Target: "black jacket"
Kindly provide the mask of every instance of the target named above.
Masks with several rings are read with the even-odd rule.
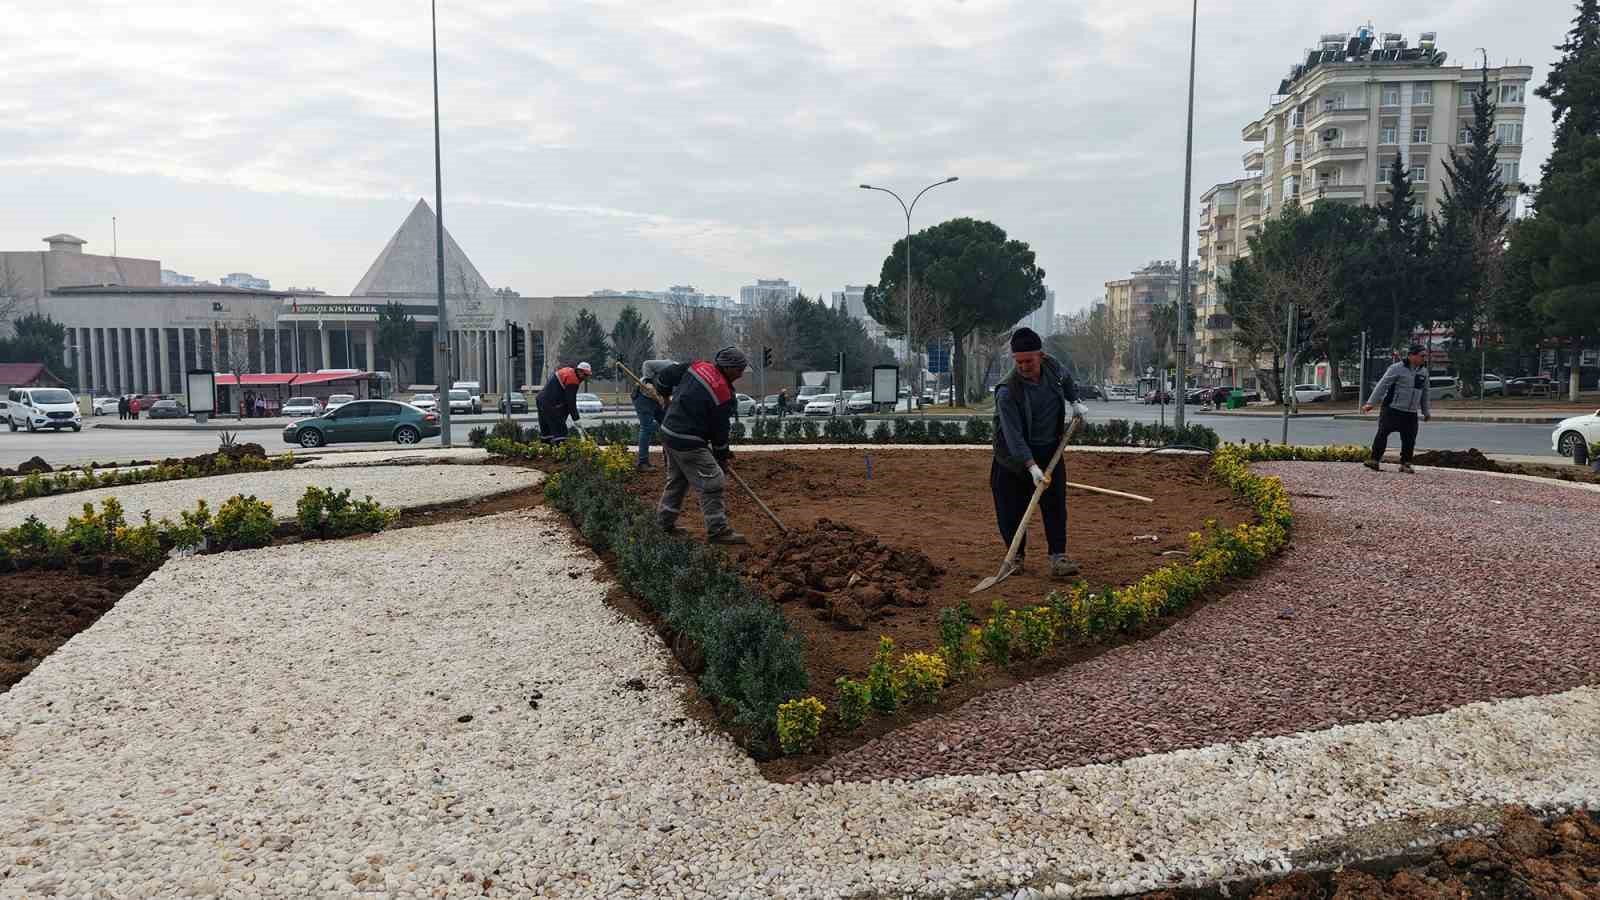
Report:
[[[1001,422],[1000,402],[1015,404],[1024,424],[1024,434],[1030,431],[1032,412],[1023,395],[1024,380],[1014,369],[1001,383],[1007,389],[1005,398],[996,395],[996,409],[993,420],[993,454],[997,463],[1016,474],[1026,473],[1033,460],[1014,457],[1004,435]],[[1063,434],[1066,422],[1066,404],[1078,402],[1075,384],[1070,374],[1049,354],[1042,356],[1040,383],[1054,389],[1062,401],[1056,408],[1057,421],[1054,430],[1057,435]]]
[[[735,392],[727,380],[713,364],[703,360],[669,367],[655,376],[654,384],[670,392],[671,399],[660,428],[663,443],[673,450],[690,450],[709,447],[720,462],[732,456],[729,444],[730,425],[735,403]]]
[[[578,390],[581,382],[576,369],[569,367],[562,367],[555,370],[536,398],[536,403],[539,408],[563,420],[570,416],[575,422],[580,418],[576,401]]]

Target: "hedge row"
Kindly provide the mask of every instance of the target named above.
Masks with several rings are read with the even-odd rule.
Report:
[[[604,447],[579,438],[555,446],[491,437],[485,443],[492,454],[521,459],[563,464],[546,482],[546,494],[556,508],[569,515],[594,550],[614,552],[620,582],[671,629],[680,658],[698,675],[701,688],[733,723],[748,729],[750,750],[760,753],[772,751],[778,705],[806,691],[807,683],[801,644],[776,606],[753,591],[718,552],[694,540],[666,535],[657,525],[652,511],[625,490],[635,462],[631,454],[620,445]]]
[[[1278,459],[1347,460],[1360,447],[1300,448],[1256,444],[1219,446],[1212,457],[1211,476],[1252,505],[1258,521],[1224,529],[1213,521],[1189,535],[1189,553],[1184,562],[1165,566],[1124,587],[1094,592],[1081,582],[1063,591],[1051,592],[1044,604],[1025,609],[1009,609],[996,600],[989,616],[980,619],[965,602],[942,612],[938,654],[906,654],[895,660],[892,641],[883,637],[864,682],[842,677],[835,684],[835,719],[841,731],[853,731],[871,713],[891,714],[907,703],[933,704],[945,687],[978,673],[984,665],[1003,668],[1015,661],[1038,658],[1061,643],[1099,639],[1136,630],[1161,615],[1174,614],[1230,579],[1249,576],[1287,544],[1293,520],[1288,495],[1279,478],[1256,475],[1248,469],[1249,462]],[[799,753],[816,749],[827,707],[814,696],[784,703],[778,709],[778,730],[784,752]]]
[[[919,444],[990,444],[993,438],[992,420],[978,416],[959,421],[916,417],[881,420],[869,431],[866,418],[836,417],[821,420],[796,416],[783,419],[765,418],[753,421],[748,428],[744,423],[733,423],[731,443],[772,444],[840,443]],[[1196,424],[1180,428],[1116,419],[1100,423],[1085,423],[1073,443],[1084,446],[1153,447],[1177,444],[1213,449],[1220,443],[1217,433],[1205,426]],[[609,422],[587,428],[588,436],[599,444],[637,444],[639,431],[637,423]],[[537,434],[530,429],[524,432],[521,441],[531,441]]]
[[[165,463],[138,469],[113,469],[98,473],[94,470],[68,470],[51,473],[31,473],[25,476],[0,476],[0,502],[69,493],[97,488],[160,482],[225,474],[258,472],[292,468],[296,464],[292,452],[273,457],[241,456],[236,457],[218,452],[206,465]]]

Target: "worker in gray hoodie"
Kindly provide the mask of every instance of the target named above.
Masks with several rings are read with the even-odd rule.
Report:
[[[1363,465],[1374,471],[1381,471],[1381,461],[1386,451],[1389,434],[1399,432],[1402,441],[1399,470],[1403,473],[1414,474],[1411,463],[1419,425],[1417,420],[1428,421],[1431,416],[1429,397],[1430,374],[1423,362],[1425,350],[1421,344],[1411,344],[1405,359],[1391,365],[1378,382],[1362,410],[1370,413],[1375,405],[1381,408],[1377,433],[1373,443],[1370,458]]]

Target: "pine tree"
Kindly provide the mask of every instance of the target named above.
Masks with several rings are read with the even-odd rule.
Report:
[[[1388,200],[1380,202],[1378,210],[1380,227],[1372,246],[1375,258],[1367,270],[1367,288],[1359,292],[1365,299],[1361,323],[1379,346],[1386,336],[1390,347],[1400,347],[1408,343],[1412,329],[1432,315],[1424,300],[1429,282],[1430,240],[1427,218],[1418,214],[1416,195],[1407,169],[1397,156],[1389,168]]]
[[[1553,153],[1544,166],[1546,175],[1560,168],[1573,168],[1563,157],[1577,150],[1585,138],[1600,136],[1600,4],[1595,0],[1579,0],[1578,11],[1566,41],[1555,47],[1564,55],[1552,65],[1546,82],[1534,92],[1552,104],[1552,120],[1556,127]]]
[[[653,328],[633,306],[628,306],[622,312],[612,330],[610,339],[616,358],[635,373],[639,373],[644,360],[653,357],[655,351]]]
[[[565,326],[558,348],[559,363],[568,367],[582,362],[588,362],[596,372],[606,366],[609,358],[608,339],[596,316],[586,308],[579,311],[577,318]]]

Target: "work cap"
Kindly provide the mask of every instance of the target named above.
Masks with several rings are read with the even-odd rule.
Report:
[[[587,373],[592,373],[592,368],[590,363],[586,362],[580,362],[576,368],[580,371]]]
[[[1038,351],[1042,350],[1042,342],[1040,337],[1033,329],[1026,327],[1022,327],[1013,332],[1010,339],[1010,348],[1013,353]]]
[[[744,352],[735,346],[729,346],[718,350],[713,359],[715,365],[722,368],[734,368],[741,369],[748,368],[748,359]]]
[[[1412,343],[1408,349],[1408,354],[1424,354],[1426,351],[1422,344]]]

